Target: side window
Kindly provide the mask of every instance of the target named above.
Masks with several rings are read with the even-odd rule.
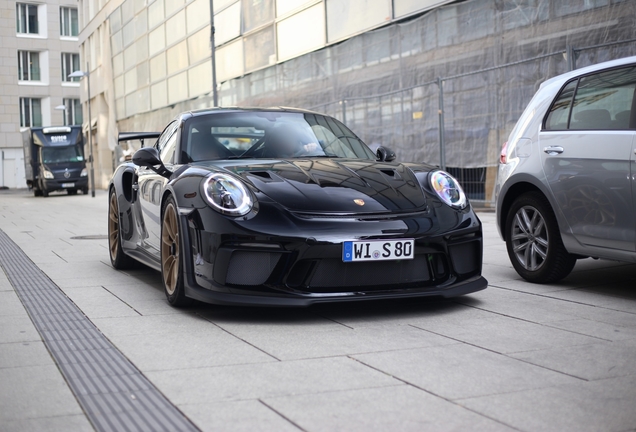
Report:
[[[175,151],[176,147],[177,138],[178,134],[174,133],[171,136],[162,148],[160,152],[160,158],[164,164],[172,164]]]
[[[160,152],[161,152],[166,143],[171,137],[176,130],[178,126],[178,121],[173,121],[166,127],[158,139],[155,145]]]
[[[563,89],[553,104],[546,119],[545,125],[545,129],[550,130],[564,130],[568,129],[568,124],[571,102],[578,80],[574,80],[567,84]]]
[[[582,77],[567,84],[556,99],[546,118],[545,125],[545,130],[621,130],[630,129],[630,121],[632,114],[632,108],[636,86],[636,67],[629,67],[616,70],[607,71]]]
[[[636,84],[636,67],[629,67],[588,76],[581,77],[574,100],[569,128],[577,130],[614,130],[629,129],[632,106]]]
[[[161,159],[164,163],[173,163],[173,158],[176,146],[176,142],[177,134],[175,133],[177,129],[179,124],[177,121],[172,121],[164,130],[157,141],[155,145],[160,154]]]

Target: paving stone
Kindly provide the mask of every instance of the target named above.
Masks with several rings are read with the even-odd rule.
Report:
[[[393,386],[401,383],[386,374],[375,370],[349,358],[327,358],[321,359],[302,360],[219,367],[152,372],[146,374],[151,380],[176,405],[262,398],[276,396],[295,395],[364,388]],[[187,385],[194,382],[197,385]]]
[[[12,291],[0,291],[0,316],[6,317],[11,316],[26,316],[26,311],[20,300],[16,295],[15,291],[11,290]]]
[[[468,296],[459,298],[455,301],[459,303],[496,313],[501,315],[510,316],[538,323],[546,323],[576,318],[586,310],[585,306],[557,299],[551,299],[547,297],[502,289],[494,288],[490,288],[483,291],[480,296]]]
[[[468,430],[499,431],[513,431],[513,428],[474,413],[456,404],[410,386],[402,385],[383,388],[377,388],[299,395],[276,398],[265,398],[264,402],[305,430],[312,431],[358,430],[363,431],[387,431],[391,430],[406,431],[464,431]]]
[[[465,344],[456,344],[437,347],[358,355],[352,357],[391,376],[395,377],[439,396],[450,399],[458,399],[517,391],[521,389],[541,388],[579,381],[575,378],[519,361],[506,356]]]
[[[589,432],[603,431],[607,432],[636,430],[636,411],[633,404],[636,399],[636,376],[631,376],[590,382],[581,382],[550,387],[462,400],[459,403],[477,412],[515,427],[522,431]]]
[[[563,347],[578,345],[583,345],[600,342],[598,338],[583,335],[517,319],[499,315],[483,319],[467,319],[457,323],[438,322],[423,324],[417,324],[418,327],[441,335],[501,353],[512,353],[548,349],[556,346]]]
[[[315,312],[331,320],[351,328],[413,325],[430,322],[459,322],[471,318],[485,318],[493,316],[492,312],[481,310],[475,307],[463,305],[454,300],[414,299],[409,301],[381,302],[363,303],[353,306],[349,304],[336,305],[321,305],[320,308],[314,308]],[[471,296],[475,302],[479,302],[478,297],[482,291]]]
[[[230,430],[234,432],[252,432],[256,430],[284,432],[300,430],[290,422],[258,400],[246,400],[244,401],[218,402],[199,404],[188,404],[179,406],[182,412],[202,430],[212,432],[224,432]]]
[[[75,398],[55,365],[48,365],[0,369],[0,408],[0,424],[10,420],[18,420],[28,418],[46,417],[64,415],[83,414]]]
[[[619,341],[629,339],[636,339],[636,326],[632,327],[626,327],[582,318],[572,320],[553,322],[545,325],[571,331],[577,333],[595,337],[609,341]]]
[[[31,320],[25,313],[23,316],[0,316],[0,344],[19,342],[39,342],[41,339],[38,333],[35,329]]]
[[[7,420],[3,422],[2,429],[5,432],[31,432],[35,431],[42,432],[93,432],[94,428],[82,413],[77,415],[69,415],[50,417],[28,418],[13,420]]]
[[[118,336],[111,338],[121,352],[141,370],[145,372],[162,370],[203,368],[214,366],[272,362],[277,360],[253,346],[237,338],[210,324],[206,331],[198,332],[174,332],[166,331],[150,335],[140,334],[128,336]]]
[[[587,380],[594,380],[631,375],[636,375],[636,343],[633,347],[626,343],[612,342],[605,342],[588,345],[567,347],[559,346],[552,349],[514,354],[510,356],[550,369],[558,371]]]
[[[315,328],[310,332],[306,332],[306,326],[289,326],[276,328],[267,325],[257,326],[248,326],[221,324],[221,326],[241,339],[281,360],[287,360],[350,355],[354,354],[434,346],[457,343],[456,341],[408,326],[404,327],[393,326],[367,327],[352,329],[341,326]]]
[[[83,313],[92,318],[116,317],[125,316],[135,316],[140,314],[136,310],[99,286],[76,288],[63,288],[64,293],[81,309]]]
[[[636,321],[636,297],[632,298],[618,297],[613,296],[606,293],[595,292],[588,290],[567,290],[546,295],[551,298],[556,298],[598,307],[619,311],[633,313]],[[636,295],[636,283],[629,282],[631,290]]]
[[[33,366],[51,365],[55,363],[51,357],[43,342],[39,341],[31,341],[27,342],[22,342],[6,343],[0,344],[0,368],[11,368]]]
[[[188,313],[182,310],[182,313],[177,314],[155,315],[143,316],[137,315],[109,318],[98,318],[92,319],[93,323],[110,339],[122,336],[141,335],[148,337],[158,338],[163,334],[171,333],[182,334],[188,333],[195,334],[209,331],[214,325],[205,319],[194,314]]]

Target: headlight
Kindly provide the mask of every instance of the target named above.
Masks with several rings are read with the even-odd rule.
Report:
[[[219,173],[216,173],[209,176],[205,181],[203,185],[205,196],[214,209],[224,214],[235,216],[243,216],[250,212],[254,204],[253,200],[251,195],[243,183],[239,180],[227,175]]]
[[[87,172],[86,168],[83,168],[80,175],[81,177],[85,177],[87,176]]]
[[[49,170],[43,169],[43,177],[46,179],[53,179],[54,177],[54,176]]]
[[[452,207],[457,208],[463,208],[466,206],[467,202],[464,192],[456,179],[455,179],[449,174],[443,171],[435,171],[430,174],[429,180],[432,187],[443,202]]]

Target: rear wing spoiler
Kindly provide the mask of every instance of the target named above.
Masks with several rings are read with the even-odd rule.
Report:
[[[154,139],[158,138],[161,134],[161,132],[122,132],[124,133],[119,133],[118,138],[118,142],[134,140],[141,140],[141,147],[144,147],[144,139]]]

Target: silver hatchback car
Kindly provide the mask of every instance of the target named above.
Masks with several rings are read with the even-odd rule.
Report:
[[[523,113],[502,149],[495,190],[498,231],[506,243],[509,256],[516,271],[528,281],[539,283],[555,282],[567,276],[578,258],[591,257],[636,262],[636,57],[629,57],[576,70],[553,78],[543,83]]]

